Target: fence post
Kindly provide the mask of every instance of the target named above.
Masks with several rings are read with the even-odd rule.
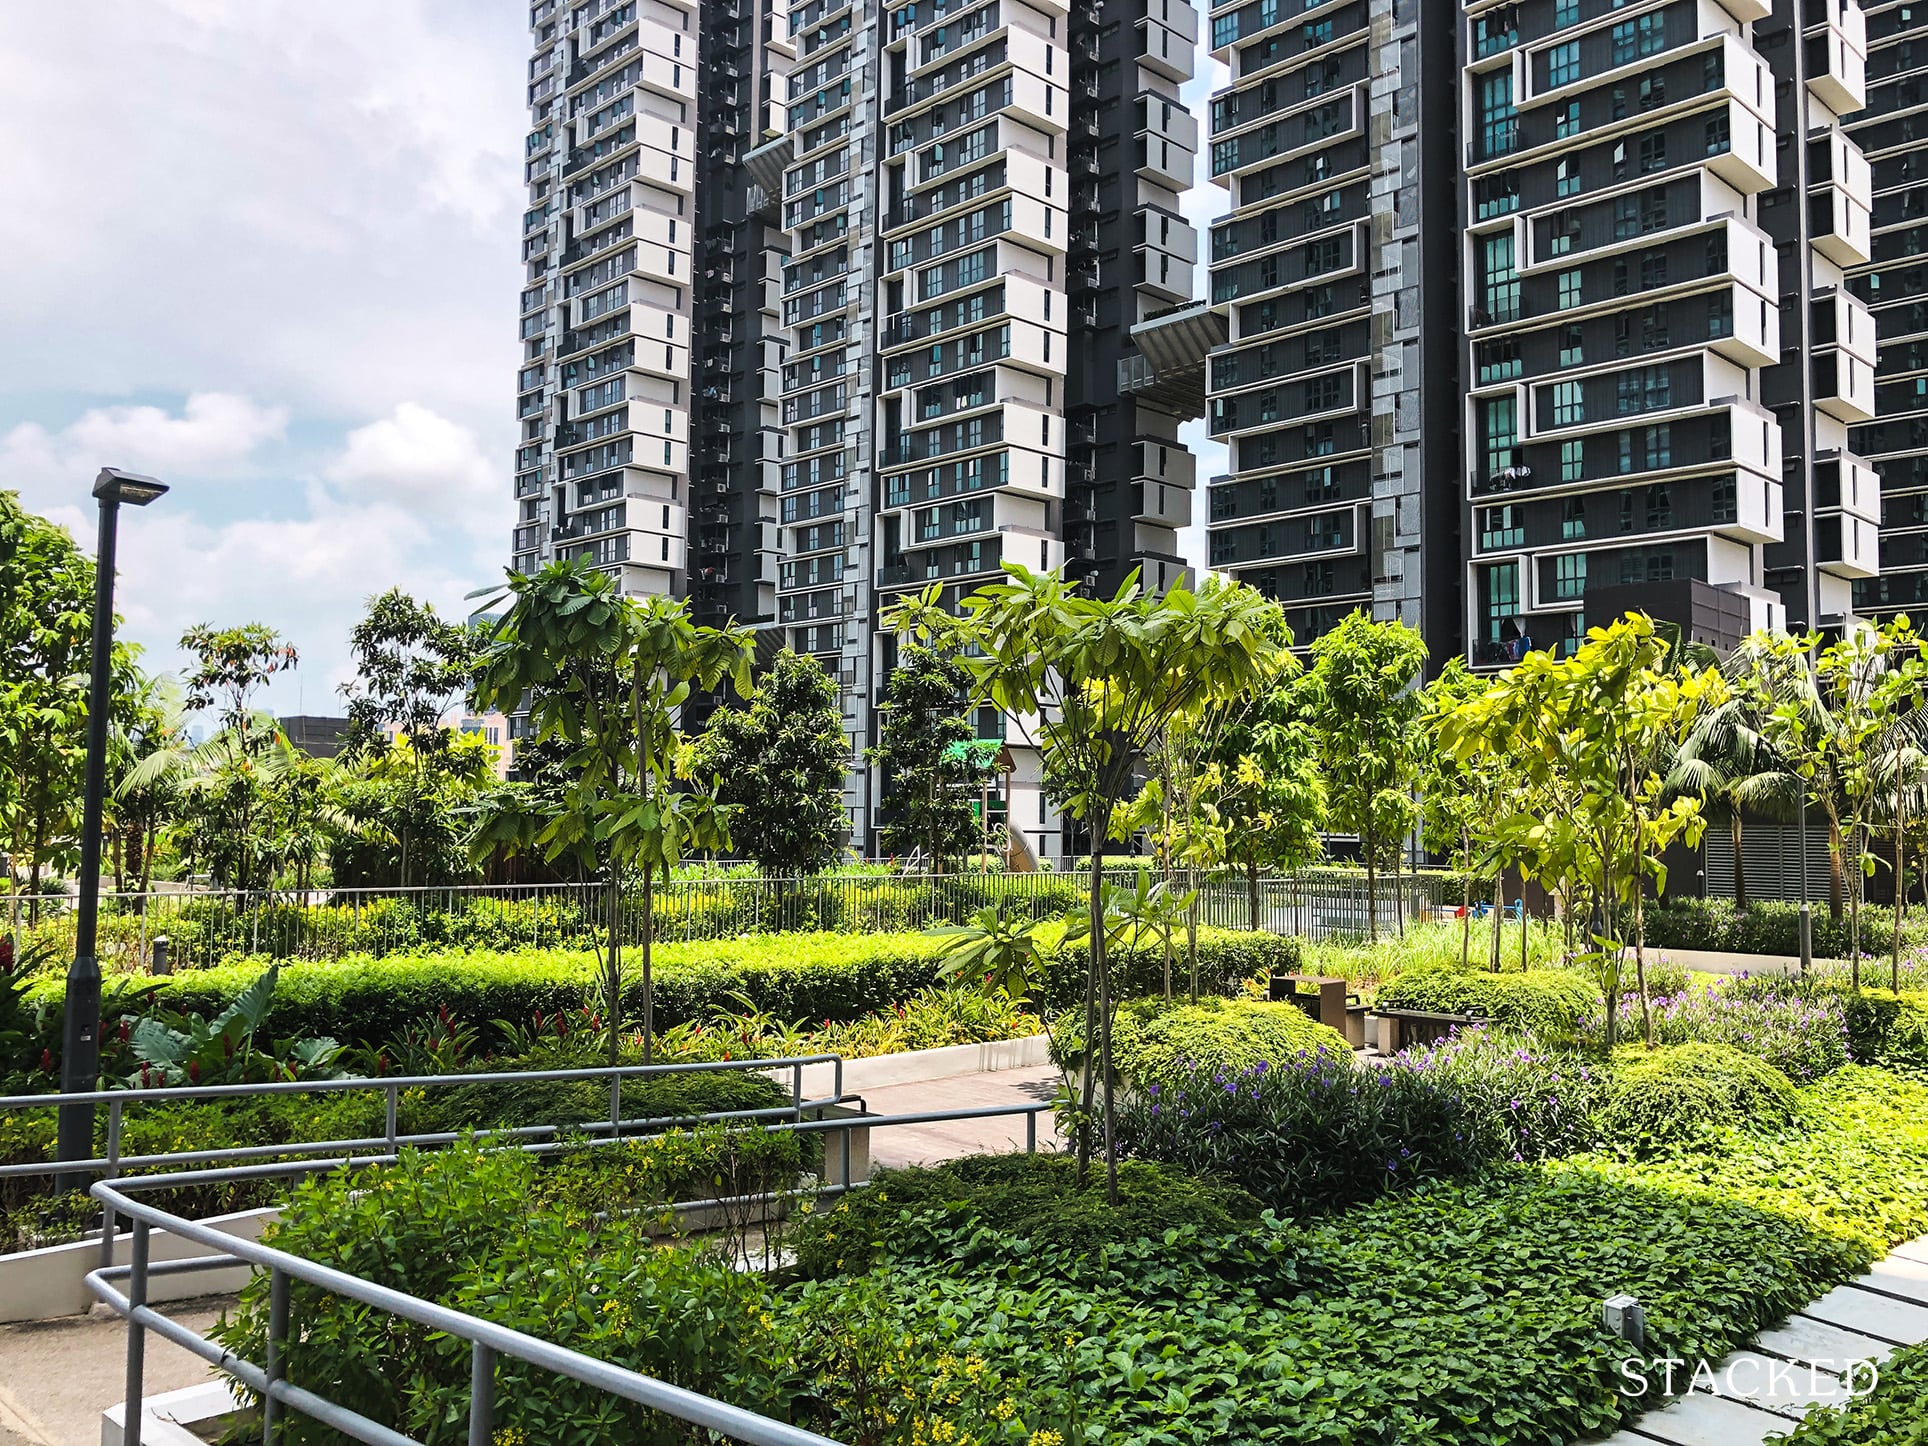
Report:
[[[471,1446],[491,1446],[493,1430],[494,1382],[494,1351],[478,1340],[472,1347],[471,1394],[468,1440]]]
[[[398,1087],[392,1084],[384,1087],[385,1103],[385,1129],[388,1154],[392,1156],[398,1152]]]
[[[1037,1112],[1033,1110],[1026,1110],[1026,1154],[1035,1154],[1037,1145]]]
[[[622,1075],[618,1073],[611,1076],[610,1102],[612,1139],[621,1137],[622,1111],[621,1097],[622,1083]]]
[[[122,1446],[139,1446],[144,1388],[144,1360],[145,1328],[134,1314],[146,1305],[149,1250],[149,1226],[144,1220],[135,1220],[133,1230],[128,1298],[129,1306]]]
[[[266,1387],[262,1394],[261,1409],[264,1446],[271,1446],[280,1409],[272,1390],[273,1384],[286,1378],[285,1346],[288,1334],[290,1281],[285,1271],[274,1268],[271,1272],[269,1321],[264,1368]]]
[[[118,1176],[123,1102],[117,1099],[109,1104],[108,1129],[106,1147],[107,1174],[102,1178],[111,1180]],[[112,1265],[117,1214],[111,1204],[103,1202],[100,1264],[103,1269]]]

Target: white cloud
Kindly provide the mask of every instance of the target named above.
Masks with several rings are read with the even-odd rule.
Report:
[[[516,4],[422,0],[99,0],[8,9],[8,44],[0,49],[0,144],[8,158],[9,205],[0,209],[0,252],[23,283],[0,296],[0,330],[16,343],[0,355],[0,392],[117,396],[237,390],[285,399],[305,418],[366,419],[410,397],[477,430],[505,451],[513,443],[512,389],[526,55],[526,9]]]
[[[349,433],[345,451],[325,468],[323,475],[349,499],[368,504],[397,504],[425,518],[449,521],[492,538],[505,551],[510,510],[508,477],[484,456],[473,433],[416,403],[404,401],[391,416]]]
[[[284,439],[290,415],[286,406],[261,406],[247,397],[210,391],[189,396],[179,416],[152,405],[94,408],[56,433],[37,423],[21,423],[0,438],[0,477],[16,487],[38,484],[72,487],[90,484],[101,465],[157,474],[165,481],[182,472],[216,476],[230,474],[248,462],[264,444]]]
[[[351,431],[338,447],[316,456],[287,443],[287,409],[262,407],[244,397],[190,398],[178,414],[156,407],[95,409],[55,433],[24,425],[0,442],[0,485],[17,486],[27,504],[64,525],[91,551],[94,509],[81,503],[102,454],[94,448],[130,438],[114,460],[161,475],[175,490],[157,506],[124,516],[119,536],[117,603],[126,636],[142,645],[151,671],[178,671],[186,660],[175,645],[184,629],[197,622],[269,624],[297,646],[304,661],[294,673],[276,680],[262,701],[280,712],[338,712],[337,687],[352,675],[346,639],[369,597],[397,584],[450,616],[466,615],[465,593],[500,576],[512,510],[507,479],[487,461],[473,432],[416,402],[399,403],[390,415]]]

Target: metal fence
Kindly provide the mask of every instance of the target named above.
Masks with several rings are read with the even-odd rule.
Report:
[[[352,953],[380,955],[418,948],[585,948],[607,928],[607,895],[592,883],[529,885],[237,892],[204,890],[102,895],[99,952],[104,972],[148,972],[157,966],[191,969],[243,954],[288,959],[333,958]],[[818,930],[853,933],[918,930],[963,922],[985,906],[1017,906],[1039,918],[1081,906],[1088,884],[1084,875],[1066,873],[830,874],[791,879],[725,876],[678,879],[656,886],[653,929],[659,941],[723,938],[754,932]],[[1366,932],[1368,913],[1363,875],[1356,871],[1316,869],[1258,879],[1256,909],[1251,882],[1233,871],[1198,874],[1201,924],[1224,928],[1256,928],[1311,937]],[[17,924],[23,946],[63,957],[72,951],[74,899],[44,896],[0,897],[0,933]],[[1382,924],[1453,903],[1444,875],[1381,876],[1377,890]],[[624,942],[638,943],[642,922],[640,890],[625,896]],[[1130,886],[1138,870],[1108,870],[1109,881]],[[1191,875],[1169,875],[1174,890],[1191,887]]]
[[[253,1391],[261,1402],[261,1439],[273,1441],[278,1416],[290,1409],[353,1439],[385,1446],[413,1446],[412,1441],[345,1405],[287,1380],[286,1343],[301,1325],[291,1317],[292,1282],[468,1343],[471,1353],[468,1437],[473,1446],[492,1442],[499,1360],[516,1360],[750,1446],[837,1446],[827,1438],[265,1245],[238,1238],[136,1197],[152,1192],[304,1175],[394,1162],[398,1146],[449,1144],[456,1136],[402,1136],[395,1131],[395,1097],[402,1089],[494,1079],[609,1079],[612,1097],[610,1121],[601,1127],[559,1123],[488,1132],[501,1148],[547,1151],[557,1148],[566,1132],[596,1131],[581,1147],[593,1149],[657,1127],[707,1120],[742,1120],[768,1132],[841,1135],[842,1175],[815,1188],[828,1197],[862,1186],[851,1179],[851,1135],[855,1131],[1022,1116],[1027,1153],[1038,1149],[1038,1119],[1053,1106],[1039,1102],[882,1116],[854,1112],[824,1119],[823,1111],[843,1104],[841,1060],[832,1055],[714,1065],[639,1066],[495,1076],[443,1076],[376,1081],[315,1081],[286,1085],[209,1087],[0,1099],[0,1109],[104,1102],[114,1111],[135,1099],[214,1099],[261,1093],[308,1093],[355,1087],[389,1090],[387,1138],[91,1161],[54,1168],[106,1174],[90,1188],[104,1210],[100,1266],[87,1276],[88,1289],[128,1321],[123,1446],[139,1446],[148,1331],[192,1353]],[[243,1361],[147,1303],[153,1277],[226,1270],[241,1264],[269,1274],[269,1324],[264,1360]],[[654,1120],[623,1120],[619,1092],[622,1079],[653,1073],[686,1073],[720,1068],[790,1071],[793,1097],[788,1108]],[[214,1252],[184,1260],[152,1261],[151,1234],[156,1229]],[[804,1099],[802,1067],[823,1062],[835,1063],[832,1097]],[[132,1225],[128,1265],[113,1265],[114,1222],[123,1217]],[[770,1202],[778,1195],[753,1199],[676,1201],[679,1212]],[[129,1178],[114,1171],[168,1163],[215,1166]],[[341,1152],[330,1158],[283,1159],[259,1164],[236,1163],[265,1153],[305,1156],[324,1149]]]

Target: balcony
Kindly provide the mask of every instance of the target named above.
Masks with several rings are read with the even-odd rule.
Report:
[[[1140,481],[1132,484],[1132,517],[1135,522],[1150,523],[1175,529],[1187,527],[1192,519],[1192,493],[1190,488],[1159,482]]]
[[[1817,517],[1814,522],[1817,565],[1820,571],[1839,578],[1862,579],[1876,577],[1879,572],[1879,525],[1850,514],[1842,513]]]
[[[1872,466],[1854,454],[1837,451],[1817,452],[1815,467],[1815,509],[1818,515],[1841,510],[1870,523],[1880,523],[1882,519],[1881,479]]]
[[[1808,89],[1813,96],[1840,117],[1862,110],[1867,105],[1865,16],[1856,0],[1832,0],[1824,7],[1828,13],[1827,23],[1809,28],[1805,37]]]
[[[1853,424],[1871,421],[1875,415],[1873,367],[1870,363],[1844,350],[1830,350],[1815,353],[1812,364],[1813,403],[1816,408],[1845,423]]]

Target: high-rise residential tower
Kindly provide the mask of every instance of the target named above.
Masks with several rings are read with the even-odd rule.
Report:
[[[530,67],[522,319],[513,565],[528,572],[552,557],[587,557],[631,593],[688,596],[704,620],[765,617],[774,609],[776,271],[780,237],[768,229],[769,201],[739,172],[738,156],[773,129],[768,77],[788,64],[788,42],[770,36],[752,0],[588,0],[574,5],[542,0],[530,12],[535,51]]]
[[[1136,566],[1154,589],[1189,577],[1174,538],[1189,514],[1192,461],[1176,441],[1194,357],[1173,345],[1161,365],[1137,349],[1136,325],[1190,294],[1195,242],[1177,204],[1190,179],[1195,134],[1176,85],[1190,70],[1195,17],[1175,0],[1065,5],[1056,0],[960,0],[887,6],[876,0],[807,0],[788,14],[797,56],[786,85],[788,135],[750,158],[756,174],[780,185],[790,247],[781,290],[791,342],[783,372],[782,557],[776,608],[789,645],[819,657],[841,678],[853,748],[875,740],[876,704],[896,654],[881,624],[891,600],[938,584],[950,600],[997,576],[1003,562],[1088,576],[1104,587]],[[1008,782],[1011,831],[1036,855],[1057,856],[1064,846],[1062,821],[1043,795],[1040,765],[1022,720],[979,717],[980,736],[1005,736],[1017,769]],[[889,782],[854,772],[848,796],[857,841],[873,843]]]
[[[1848,125],[1849,136],[1868,158],[1872,180],[1871,262],[1851,272],[1848,288],[1872,309],[1878,333],[1874,420],[1853,430],[1852,447],[1879,473],[1882,508],[1880,575],[1855,582],[1856,611],[1881,616],[1908,610],[1918,617],[1928,602],[1928,5],[1914,0],[1871,0],[1865,4],[1867,43],[1867,105]]]
[[[1851,608],[1850,581],[1874,570],[1873,472],[1849,448],[1848,425],[1866,418],[1872,398],[1873,326],[1866,308],[1846,292],[1844,269],[1867,255],[1867,165],[1838,122],[1862,104],[1861,14],[1852,0],[1519,0],[1467,0],[1461,120],[1466,134],[1465,219],[1470,391],[1463,426],[1471,519],[1465,608],[1474,661],[1502,665],[1530,647],[1571,647],[1589,626],[1637,606],[1719,644],[1766,625],[1839,625]]]
[[[1232,70],[1232,85],[1212,99],[1209,172],[1231,192],[1231,213],[1211,229],[1210,301],[1222,317],[1226,337],[1210,358],[1210,431],[1229,445],[1231,470],[1210,488],[1210,561],[1284,603],[1298,643],[1307,644],[1355,608],[1420,627],[1441,655],[1458,649],[1459,503],[1449,482],[1456,468],[1457,164],[1445,101],[1454,89],[1454,13],[1444,5],[1373,0],[1310,4],[1228,0],[1211,10],[1212,53]]]

